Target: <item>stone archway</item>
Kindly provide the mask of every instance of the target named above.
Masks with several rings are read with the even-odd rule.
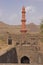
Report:
[[[21,63],[26,63],[30,64],[30,60],[27,56],[23,56],[21,59]]]

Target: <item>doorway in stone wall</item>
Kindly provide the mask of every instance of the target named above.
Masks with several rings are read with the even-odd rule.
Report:
[[[27,56],[23,56],[21,59],[21,63],[25,63],[23,64],[27,63],[25,64],[30,64],[30,60]]]

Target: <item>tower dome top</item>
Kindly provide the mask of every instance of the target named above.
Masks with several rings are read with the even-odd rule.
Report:
[[[22,10],[25,10],[25,7],[23,5]]]

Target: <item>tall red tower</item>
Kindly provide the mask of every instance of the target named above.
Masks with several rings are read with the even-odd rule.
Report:
[[[21,28],[20,32],[21,30],[21,36],[22,34],[21,39],[22,37],[21,42],[22,43],[24,43],[26,40],[26,31],[27,33],[26,24],[26,20],[25,15],[26,13],[24,5],[22,8],[22,17],[21,21],[22,23]]]
[[[22,22],[21,28],[21,32],[26,33],[27,32],[26,27],[26,21],[25,16],[26,10],[25,12],[25,7],[23,5],[22,10],[22,18],[21,22]]]

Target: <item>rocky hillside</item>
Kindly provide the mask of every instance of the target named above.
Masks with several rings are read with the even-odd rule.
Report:
[[[21,25],[9,25],[4,23],[0,21],[0,33],[7,33],[8,32],[14,34],[19,34],[20,33]],[[27,32],[34,32],[35,33],[40,31],[40,29],[39,25],[35,25],[34,23],[31,23],[27,25]]]

